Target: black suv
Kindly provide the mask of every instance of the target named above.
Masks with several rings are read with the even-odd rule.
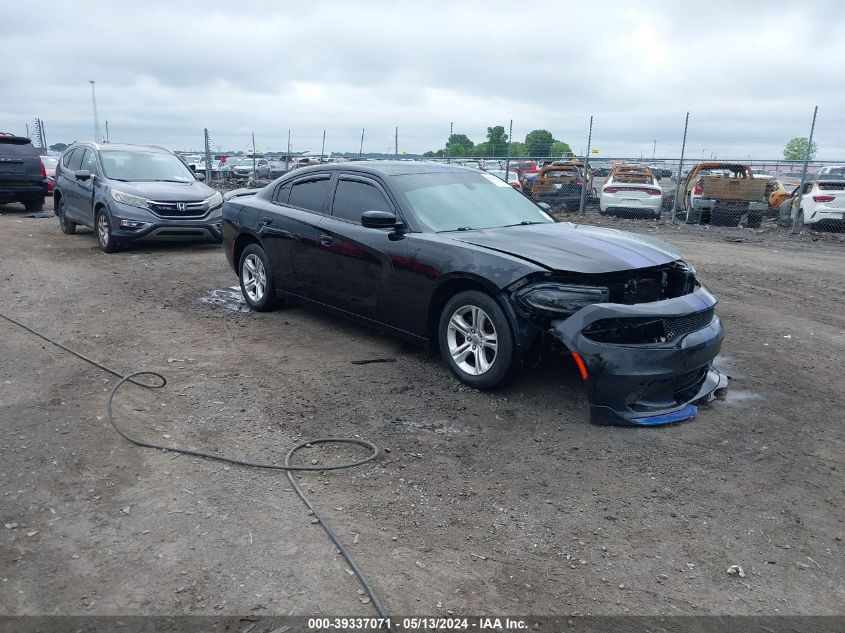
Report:
[[[101,250],[110,253],[116,252],[126,242],[144,240],[204,240],[219,241],[223,195],[199,181],[205,177],[191,171],[185,163],[173,153],[163,148],[151,146],[78,142],[66,149],[56,170],[56,183],[54,193],[54,210],[59,219],[61,230],[66,234],[74,234],[78,224],[95,229]]]
[[[0,133],[0,203],[13,202],[23,202],[27,211],[37,211],[42,209],[47,191],[47,178],[45,169],[37,152],[29,138]]]

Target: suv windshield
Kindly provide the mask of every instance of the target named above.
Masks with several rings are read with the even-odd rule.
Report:
[[[168,153],[156,152],[110,150],[100,150],[100,157],[105,177],[112,179],[132,182],[149,181],[192,182],[196,179],[188,167],[176,156]]]
[[[417,219],[427,228],[433,232],[490,228],[535,223],[551,223],[555,221],[527,198],[513,189],[510,185],[495,176],[481,172],[439,172],[434,173],[399,175],[393,176],[391,180],[404,195]]]

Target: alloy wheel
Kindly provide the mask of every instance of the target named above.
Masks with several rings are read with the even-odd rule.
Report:
[[[244,290],[250,300],[257,303],[261,301],[265,295],[267,279],[266,276],[266,270],[262,261],[256,254],[252,253],[247,256],[244,260],[242,270],[242,280]]]
[[[97,222],[97,231],[100,244],[104,247],[108,244],[110,237],[110,230],[108,218],[104,212],[101,212],[98,217]]]
[[[467,305],[457,309],[450,318],[447,330],[447,341],[449,352],[456,365],[464,372],[471,375],[482,375],[491,369],[496,360],[498,348],[498,339],[495,327],[488,314],[477,306]]]

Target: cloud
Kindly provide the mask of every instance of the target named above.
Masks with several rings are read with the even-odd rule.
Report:
[[[777,157],[789,137],[807,135],[814,104],[820,107],[817,139],[823,158],[845,158],[844,86],[840,79],[845,42],[845,19],[837,2],[709,2],[706,6],[672,2],[524,3],[480,0],[461,2],[278,2],[114,3],[80,2],[34,2],[7,4],[2,9],[4,23],[28,25],[20,29],[7,29],[0,43],[0,59],[16,61],[0,68],[4,94],[0,104],[0,121],[16,133],[37,115],[44,120],[49,142],[92,138],[90,79],[95,79],[100,119],[108,119],[112,140],[161,144],[175,148],[200,148],[205,126],[216,144],[229,149],[245,149],[253,132],[264,149],[284,149],[290,128],[295,149],[319,149],[324,128],[331,151],[357,151],[363,127],[366,150],[383,151],[392,143],[395,125],[400,128],[400,149],[415,152],[442,146],[454,121],[456,130],[481,141],[488,125],[514,123],[514,138],[520,141],[531,128],[546,128],[578,149],[586,144],[588,118],[594,115],[594,144],[606,155],[650,153],[656,138],[659,155],[679,153],[685,111],[691,112],[688,148],[727,157]]]

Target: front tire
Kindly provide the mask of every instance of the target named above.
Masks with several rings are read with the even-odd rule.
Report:
[[[448,301],[441,314],[438,330],[439,347],[445,363],[460,381],[472,387],[483,390],[492,389],[504,383],[511,374],[514,363],[514,340],[505,314],[493,298],[481,291],[466,291],[458,294]]]
[[[66,215],[63,198],[59,197],[57,201],[57,206],[56,213],[59,219],[60,230],[67,235],[71,235],[76,234],[77,224],[69,220]]]
[[[243,251],[240,258],[238,267],[241,291],[246,302],[253,310],[261,312],[273,310],[277,305],[276,290],[266,253],[258,244],[249,244]]]
[[[97,211],[95,219],[95,228],[97,235],[98,243],[102,251],[111,254],[120,251],[120,242],[113,236],[111,219],[108,212],[105,207],[100,207]]]

